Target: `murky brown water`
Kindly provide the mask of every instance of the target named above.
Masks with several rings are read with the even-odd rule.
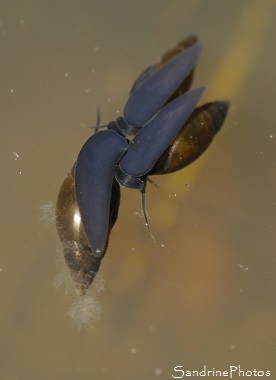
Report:
[[[275,36],[275,2],[254,0],[225,2],[211,1],[82,1],[2,2],[0,6],[0,50],[1,84],[0,88],[2,157],[1,208],[2,253],[0,258],[1,304],[0,318],[1,380],[51,379],[70,380],[110,379],[168,379],[182,374],[172,371],[175,366],[182,365],[185,370],[201,370],[206,363],[208,369],[228,370],[231,364],[245,370],[269,370],[275,378],[276,324],[276,269],[275,248],[276,190],[275,173],[276,129],[274,120],[276,75]],[[148,185],[147,205],[157,243],[151,240],[140,217],[140,195],[132,190],[123,191],[119,219],[112,232],[109,248],[100,271],[105,283],[105,292],[96,296],[104,311],[100,321],[95,323],[93,329],[77,331],[66,314],[76,297],[67,287],[54,288],[53,283],[56,274],[67,272],[62,260],[62,249],[53,224],[40,222],[41,205],[54,203],[62,180],[75,159],[82,144],[92,131],[79,126],[94,123],[96,118],[96,105],[100,105],[103,123],[113,119],[122,108],[135,77],[160,54],[191,33],[197,33],[204,44],[204,51],[198,64],[195,85],[207,85],[203,101],[230,99],[231,107],[226,123],[210,148],[197,162],[179,173],[155,178],[160,189]]]

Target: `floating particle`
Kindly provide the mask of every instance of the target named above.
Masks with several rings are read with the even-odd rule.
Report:
[[[250,267],[245,267],[241,264],[239,264],[239,268],[245,272],[248,272],[249,268]]]
[[[20,155],[16,152],[13,152],[14,158],[16,160],[18,160],[19,156]]]

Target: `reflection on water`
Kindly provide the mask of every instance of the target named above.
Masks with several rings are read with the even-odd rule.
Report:
[[[57,4],[31,2],[13,7],[7,3],[1,5],[0,22],[2,84],[1,89],[1,129],[4,141],[2,148],[5,169],[1,187],[2,201],[1,310],[1,375],[6,379],[55,378],[61,379],[122,378],[140,379],[171,378],[175,365],[182,365],[186,370],[206,367],[228,370],[229,365],[239,365],[246,370],[269,370],[275,374],[276,314],[274,297],[275,281],[275,180],[275,124],[273,119],[275,78],[275,53],[272,49],[275,32],[275,1],[234,1],[228,4],[201,0],[191,2],[174,0],[169,2],[86,2],[76,4],[70,1]],[[109,249],[101,268],[101,275],[105,282],[105,291],[95,296],[103,310],[101,320],[94,323],[94,328],[77,332],[66,315],[75,297],[69,286],[55,288],[52,281],[58,273],[66,273],[54,224],[40,223],[40,206],[54,203],[62,181],[90,131],[78,126],[93,123],[96,117],[96,106],[100,105],[103,123],[113,119],[122,108],[131,84],[141,70],[167,48],[191,33],[197,33],[204,42],[204,51],[198,66],[194,86],[204,83],[208,89],[203,100],[230,99],[232,107],[228,119],[212,147],[203,157],[182,172],[155,179],[159,187],[149,186],[147,202],[151,225],[157,241],[153,243],[145,230],[143,221],[140,217],[140,199],[136,192],[123,191],[119,219],[111,234]]]

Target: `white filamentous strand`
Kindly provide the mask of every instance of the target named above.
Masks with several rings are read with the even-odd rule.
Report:
[[[84,295],[79,299],[73,302],[70,309],[67,314],[71,318],[74,326],[75,325],[79,331],[84,327],[85,328],[93,327],[93,322],[98,321],[101,316],[102,308],[98,301],[94,298],[88,295]]]
[[[47,224],[51,224],[55,222],[56,217],[55,213],[55,209],[54,202],[50,200],[47,203],[39,206],[41,214],[39,221],[44,223]]]

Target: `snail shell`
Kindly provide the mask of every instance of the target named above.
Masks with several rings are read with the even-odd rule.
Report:
[[[197,108],[192,114],[175,138],[150,171],[149,175],[162,174],[168,174],[182,169],[197,159],[208,147],[216,134],[220,129],[226,116],[229,104],[226,102],[214,102],[210,103],[207,103],[202,106]]]
[[[97,257],[92,252],[82,224],[80,213],[76,199],[74,179],[70,171],[66,177],[61,187],[58,197],[56,207],[56,224],[59,237],[64,248],[64,257],[77,291],[79,295],[84,295],[95,277],[99,269],[101,261],[104,255]],[[117,218],[120,196],[120,192],[119,185],[114,182],[112,190],[110,215],[109,232],[115,223]],[[106,248],[108,243],[107,241]]]

